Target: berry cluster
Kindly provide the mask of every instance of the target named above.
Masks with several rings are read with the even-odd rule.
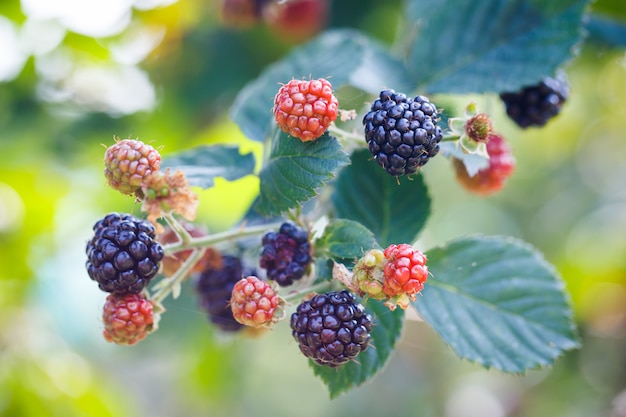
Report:
[[[305,142],[314,140],[323,135],[333,121],[338,117],[338,101],[332,91],[332,86],[328,80],[321,78],[316,80],[291,80],[286,84],[282,85],[275,97],[273,110],[275,119],[279,128],[285,132]]]
[[[262,243],[263,247],[260,257],[260,266],[267,271],[267,277],[281,286],[288,286],[300,279],[305,275],[312,260],[311,255],[311,246],[309,242],[309,233],[292,222],[285,222],[281,226],[278,232],[269,232],[263,236]]]
[[[397,93],[393,90],[383,90],[371,106],[370,111],[363,117],[363,123],[365,130],[365,137],[370,151],[378,164],[390,174],[396,176],[414,173],[439,152],[439,143],[443,136],[441,128],[437,126],[438,114],[436,106],[423,96],[418,96],[411,98],[402,93]]]
[[[508,116],[522,128],[527,128],[533,126],[542,127],[550,120],[559,114],[562,106],[569,97],[569,83],[565,72],[560,72],[554,77],[547,77],[537,84],[524,87],[520,90],[515,92],[505,92],[500,94],[500,98],[504,102]]]
[[[94,235],[86,245],[87,260],[86,265],[88,276],[97,282],[101,290],[110,293],[103,308],[103,320],[105,327],[103,334],[106,340],[118,344],[131,345],[143,339],[147,333],[153,330],[154,319],[153,314],[153,306],[142,293],[146,286],[159,270],[160,263],[164,256],[163,248],[155,239],[155,229],[152,224],[128,214],[110,213],[93,225]]]

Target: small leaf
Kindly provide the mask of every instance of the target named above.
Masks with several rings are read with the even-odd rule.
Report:
[[[383,87],[391,87],[402,90],[409,89],[413,86],[404,65],[400,59],[391,55],[383,45],[354,30],[329,30],[307,44],[297,48],[282,60],[270,66],[255,80],[242,89],[238,95],[230,111],[231,118],[237,123],[244,134],[252,140],[263,142],[270,133],[273,122],[273,100],[281,83],[286,83],[292,79],[302,79],[329,78],[335,90],[344,85],[351,85],[371,93],[378,93]]]
[[[414,175],[411,180],[402,177],[399,185],[397,179],[386,172],[373,160],[367,149],[353,152],[351,165],[343,169],[338,176],[332,198],[336,211],[337,217],[350,219],[358,222],[373,232],[378,242],[384,247],[394,243],[412,243],[422,229],[430,213],[430,199],[422,175]]]
[[[267,215],[277,214],[298,206],[317,194],[317,189],[333,177],[336,170],[349,162],[348,156],[343,151],[340,144],[334,137],[330,137],[327,133],[315,141],[303,142],[281,132],[273,144],[269,160],[260,173],[260,199],[256,209],[261,213]]]
[[[370,249],[378,246],[372,232],[356,221],[344,219],[335,219],[330,221],[329,225],[326,227],[322,236],[315,244],[316,250],[324,249],[332,259],[339,262],[346,260],[355,260],[359,258]]]
[[[238,179],[253,173],[255,165],[255,159],[253,153],[239,154],[239,147],[228,145],[212,145],[210,146],[201,146],[190,150],[168,155],[162,162],[161,169],[169,168],[173,171],[180,170],[184,173],[190,185],[205,188],[209,188],[213,186],[215,177],[222,177],[230,181]]]
[[[529,369],[549,365],[565,351],[578,347],[577,333],[563,283],[554,268],[533,248],[523,242],[511,238],[477,236],[457,239],[444,247],[435,248],[427,252],[429,270],[432,275],[422,293],[414,304],[420,314],[453,349],[460,357],[476,362],[488,368],[492,367],[505,372],[519,373]]]
[[[310,365],[316,375],[320,377],[327,387],[332,399],[365,382],[384,366],[393,350],[401,334],[404,318],[404,311],[400,308],[392,312],[380,302],[369,299],[365,309],[371,314],[374,321],[374,325],[371,333],[370,346],[358,355],[355,361],[349,362],[337,368],[331,368],[315,364],[310,360]]]
[[[473,93],[515,91],[523,86],[534,84],[545,77],[554,75],[556,69],[573,56],[575,48],[582,38],[582,18],[588,0],[559,0],[547,1],[525,0],[485,0],[478,2],[474,0],[414,0],[407,3],[406,15],[411,25],[416,24],[418,35],[412,43],[408,59],[408,65],[421,89],[432,93]]]

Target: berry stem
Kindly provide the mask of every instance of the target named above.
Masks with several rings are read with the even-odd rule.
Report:
[[[355,132],[350,132],[340,128],[333,122],[328,128],[328,132],[339,140],[344,148],[347,150],[359,148],[364,146],[366,142],[363,134],[358,134]]]
[[[291,302],[300,300],[306,295],[313,292],[319,293],[320,292],[326,292],[332,290],[333,286],[333,281],[325,281],[302,289],[296,290],[291,291],[282,298],[287,302],[291,303]]]
[[[162,216],[168,224],[177,235],[179,238],[181,244],[185,244],[189,243],[192,239],[192,237],[188,231],[179,223],[171,213],[167,213]]]
[[[150,299],[154,304],[160,304],[176,287],[181,285],[184,279],[186,278],[193,267],[202,257],[204,255],[205,249],[195,249],[175,273],[170,278],[163,278],[166,280],[164,285],[155,292]]]
[[[204,236],[200,237],[190,237],[187,242],[179,242],[166,245],[163,248],[166,255],[170,255],[185,249],[202,248],[206,248],[221,243],[240,238],[262,234],[272,229],[276,229],[280,227],[281,223],[274,223],[257,226],[241,227],[236,229]]]

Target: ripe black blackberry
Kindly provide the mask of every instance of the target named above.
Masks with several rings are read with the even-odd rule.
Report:
[[[132,293],[139,293],[157,273],[164,254],[162,246],[155,239],[155,228],[150,222],[139,219],[129,214],[110,213],[93,225],[94,235],[86,246],[87,259],[86,266],[90,278],[98,282],[100,289],[106,292],[119,294]]]
[[[404,93],[397,93],[393,90],[389,89],[380,92],[379,96],[372,105],[370,110],[363,118],[366,139],[370,151],[375,158],[376,162],[390,174],[396,176],[415,173],[418,168],[426,164],[428,160],[439,152],[439,143],[443,137],[441,128],[437,126],[438,118],[438,112],[436,106],[425,97],[419,95],[414,98],[408,98]]]
[[[287,286],[300,279],[304,276],[311,262],[311,246],[309,242],[309,233],[292,222],[285,222],[281,226],[278,232],[269,232],[265,234],[262,240],[263,247],[260,257],[260,267],[267,270],[267,278],[275,281],[281,286]]]
[[[364,306],[356,302],[354,295],[348,291],[344,290],[339,292],[331,292],[324,294],[317,294],[310,299],[301,303],[291,317],[290,324],[293,336],[298,343],[303,354],[319,364],[331,367],[337,367],[353,359],[361,352],[367,349],[373,322],[371,316],[365,312]]]
[[[539,83],[535,85],[527,86],[516,92],[505,92],[500,94],[500,98],[505,103],[507,115],[523,129],[533,126],[543,126],[560,112],[562,106],[569,97],[569,83],[565,72],[559,71],[554,78],[549,77],[544,79]]]
[[[219,268],[207,268],[199,274],[196,283],[196,290],[200,299],[200,304],[204,311],[208,314],[210,321],[223,330],[229,332],[234,332],[242,329],[244,326],[235,320],[233,316],[232,310],[229,305],[234,285],[245,276],[256,275],[256,271],[252,270],[244,270],[241,260],[237,257],[230,255],[222,255],[222,266]]]

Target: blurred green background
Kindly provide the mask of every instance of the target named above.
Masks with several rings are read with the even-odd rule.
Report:
[[[383,371],[364,385],[332,402],[292,340],[286,322],[262,336],[226,338],[212,330],[189,287],[175,303],[168,299],[159,330],[135,347],[112,346],[102,339],[101,309],[105,298],[84,271],[84,248],[94,222],[108,211],[140,212],[133,201],[106,187],[102,172],[103,144],[111,144],[114,136],[135,137],[162,147],[162,155],[203,144],[231,142],[260,153],[260,145],[248,142],[228,118],[228,108],[237,92],[266,66],[298,45],[261,25],[246,29],[228,28],[220,20],[216,0],[126,0],[92,1],[3,0],[0,4],[0,352],[0,416],[134,416],[339,416],[388,415],[427,417],[501,417],[509,416],[626,417],[626,63],[624,30],[603,32],[595,25],[604,19],[626,25],[626,3],[606,0],[593,3],[588,38],[577,57],[566,67],[573,91],[560,116],[543,129],[520,130],[507,118],[497,95],[443,98],[461,109],[471,98],[494,117],[496,127],[512,144],[518,168],[502,192],[486,199],[467,194],[456,182],[448,159],[435,158],[423,172],[433,200],[433,214],[417,244],[422,250],[469,232],[518,236],[539,248],[561,273],[570,292],[584,347],[560,358],[552,369],[533,371],[524,376],[505,375],[459,360],[424,322],[408,321],[397,351]],[[395,39],[401,1],[334,0],[327,27],[355,27],[387,43]],[[215,232],[234,225],[257,193],[258,181],[251,177],[202,191],[199,220]]]

